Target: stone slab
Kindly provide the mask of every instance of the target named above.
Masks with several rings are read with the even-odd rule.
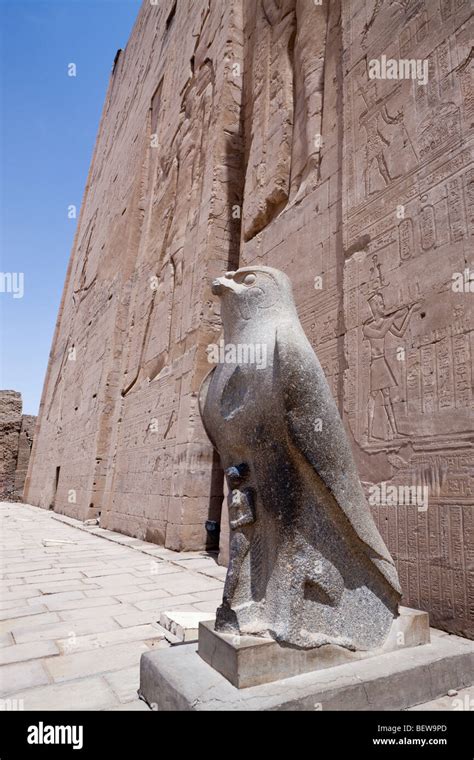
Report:
[[[273,711],[402,710],[440,697],[452,689],[466,688],[474,683],[474,643],[455,636],[433,636],[430,644],[391,652],[371,658],[244,689],[237,689],[219,673],[205,663],[199,655],[195,644],[187,644],[162,651],[145,653],[141,658],[139,695],[160,711]]]
[[[201,623],[199,630],[199,641],[198,652],[204,661],[219,672],[237,688],[245,688],[263,683],[267,683],[313,671],[338,666],[344,663],[363,660],[392,651],[427,644],[430,640],[429,618],[428,613],[401,607],[399,617],[395,619],[388,637],[382,648],[365,651],[350,651],[339,646],[328,645],[308,650],[282,646],[272,639],[252,636],[239,636],[217,632],[213,628],[213,623]]]
[[[208,612],[202,611],[168,610],[161,613],[160,618],[160,625],[176,637],[179,642],[189,643],[198,640],[198,637],[200,624],[207,622],[212,629],[214,617]]]
[[[118,705],[118,700],[111,688],[103,678],[95,676],[63,684],[50,684],[12,694],[10,698],[18,700],[25,710],[31,711],[84,710],[90,711],[112,709]]]
[[[59,650],[54,641],[34,641],[32,642],[14,644],[8,647],[2,648],[0,655],[0,666],[7,665],[19,662],[24,662],[32,660],[37,660],[41,658],[55,656],[59,654]]]
[[[115,671],[129,667],[136,667],[143,652],[149,651],[145,643],[138,641],[124,643],[93,650],[74,653],[57,657],[51,657],[43,661],[52,680],[56,683],[63,682],[94,675],[100,672],[105,673],[109,671]]]
[[[127,703],[137,698],[137,691],[139,684],[139,672],[135,665],[134,667],[126,668],[104,676],[106,681],[110,686],[121,703]]]
[[[0,697],[7,696],[18,691],[48,684],[49,680],[42,663],[39,661],[27,661],[0,666]]]
[[[165,631],[158,627],[150,624],[145,625],[123,628],[99,633],[95,632],[91,634],[80,636],[74,635],[55,641],[61,653],[67,654],[98,649],[128,642],[144,641],[150,646],[159,641],[163,640]]]
[[[135,701],[122,704],[113,707],[107,708],[106,712],[107,711],[126,712],[141,712],[149,712],[150,710],[149,706],[145,702],[141,700],[135,699]]]

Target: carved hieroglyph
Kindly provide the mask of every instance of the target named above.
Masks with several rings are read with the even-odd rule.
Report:
[[[231,272],[214,282],[213,292],[220,297],[226,349],[234,349],[236,356],[219,364],[205,381],[201,393],[201,411],[206,430],[220,456],[229,487],[230,557],[223,602],[217,613],[216,630],[269,637],[297,647],[310,648],[332,643],[351,649],[370,649],[383,645],[397,611],[401,591],[393,562],[375,526],[359,480],[345,432],[323,372],[298,320],[289,280],[283,273],[271,268],[257,267]],[[251,353],[244,354],[243,347],[259,349],[260,363],[253,362]]]
[[[469,287],[453,289],[453,278],[471,266],[474,228],[472,221],[472,101],[472,29],[469,25],[469,3],[464,0],[440,0],[385,4],[353,0],[343,6],[342,20],[346,43],[346,73],[343,84],[344,114],[343,231],[346,256],[343,272],[345,340],[344,405],[348,425],[353,436],[356,461],[369,493],[374,487],[419,488],[424,495],[423,504],[399,499],[390,504],[373,501],[375,519],[397,565],[406,603],[429,610],[432,621],[453,631],[472,634],[474,625],[472,560],[474,549],[473,537],[474,457],[473,447],[473,296]],[[369,79],[367,62],[383,54],[392,59],[419,59],[428,61],[429,81]]]

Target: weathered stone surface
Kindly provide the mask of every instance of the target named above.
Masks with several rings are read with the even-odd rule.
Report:
[[[2,455],[0,459],[0,491],[2,500],[13,500],[15,492],[15,478],[21,422],[22,403],[20,394],[14,391],[2,391],[0,394],[0,442],[2,450]]]
[[[30,415],[22,415],[21,426],[19,434],[18,449],[15,476],[14,496],[16,501],[23,501],[23,495],[24,485],[26,479],[33,441],[37,417]]]
[[[223,583],[205,575],[209,568],[196,558],[196,554],[167,552],[167,557],[158,563],[155,556],[157,546],[140,542],[124,545],[122,534],[97,535],[76,521],[60,519],[53,512],[17,503],[0,503],[0,547],[4,570],[23,568],[22,578],[13,580],[8,572],[2,572],[0,579],[0,694],[8,700],[23,700],[25,710],[32,709],[42,701],[44,709],[83,709],[86,698],[86,684],[90,685],[90,709],[114,708],[120,701],[137,700],[140,654],[148,649],[168,647],[175,638],[157,623],[161,610],[171,609],[180,612],[184,605],[201,619],[206,605],[216,608],[217,582],[222,592]],[[126,571],[131,577],[133,583],[99,586],[98,580],[118,578]],[[59,582],[55,579],[68,576],[71,563],[79,568],[71,590],[69,581]],[[154,580],[165,575],[171,579],[167,592],[156,588]],[[41,572],[39,587],[29,582],[29,577]],[[183,582],[187,581],[193,592],[182,594]],[[145,612],[140,611],[143,603],[149,604]],[[157,567],[166,572],[156,575]],[[204,615],[210,621],[213,612]]]
[[[32,711],[57,711],[60,705],[61,710],[75,710],[95,711],[107,709],[117,709],[118,701],[111,688],[102,677],[90,677],[65,684],[51,684],[21,691],[10,696],[11,700],[15,699],[22,703],[25,710]]]
[[[415,505],[372,506],[377,525],[398,567],[406,605],[429,610],[433,623],[472,636],[474,613],[472,606],[474,576],[470,569],[474,547],[472,462],[472,293],[451,290],[452,275],[468,266],[472,247],[472,153],[468,144],[473,111],[470,8],[468,2],[369,3],[365,0],[329,4],[319,177],[314,187],[300,204],[286,203],[256,237],[242,243],[240,264],[263,263],[283,269],[294,279],[297,308],[305,330],[317,353],[346,422],[358,468],[368,488],[384,482],[428,487],[429,508],[421,512]],[[269,85],[274,48],[263,43],[269,30],[255,23],[251,13],[245,28],[249,45],[243,49],[260,62],[247,72],[243,87],[252,94],[246,104],[246,130],[252,141],[266,145],[265,165],[276,166],[287,146],[270,146],[264,136],[271,123],[271,105],[278,97]],[[369,80],[367,62],[385,55],[395,58],[428,59],[431,75],[426,87],[411,80]],[[395,327],[405,326],[403,338],[387,333],[381,350],[390,370],[379,370],[384,360],[374,360],[376,347],[366,328],[373,317],[369,300],[380,292],[386,301],[379,319],[385,328],[398,311]],[[390,408],[401,435],[390,430]],[[373,438],[368,440],[369,413]]]
[[[299,322],[288,277],[276,269],[256,266],[229,273],[213,281],[213,294],[220,296],[224,335],[224,358],[204,381],[200,395],[200,408],[205,429],[220,457],[229,488],[230,557],[223,602],[217,613],[216,631],[271,637],[285,645],[306,648],[335,645],[354,650],[367,650],[382,647],[397,612],[401,592],[393,562],[377,530],[363,492],[339,414],[321,366]]]
[[[156,705],[159,710],[200,711],[273,711],[400,710],[443,696],[452,688],[461,689],[474,683],[474,643],[454,636],[445,637],[433,636],[431,645],[393,652],[369,659],[244,689],[237,689],[218,672],[206,664],[198,654],[196,644],[173,647],[164,652],[147,653],[142,656],[140,666],[140,694],[150,704]]]
[[[474,626],[472,558],[474,547],[472,415],[473,317],[473,292],[453,292],[453,274],[462,273],[472,260],[474,170],[471,150],[473,107],[470,2],[380,4],[366,29],[363,0],[342,4],[343,15],[345,76],[343,82],[344,112],[342,222],[345,257],[342,274],[345,367],[342,381],[344,406],[358,467],[367,489],[382,484],[426,489],[426,502],[418,505],[395,499],[395,505],[374,502],[373,511],[383,537],[397,564],[406,604],[429,610],[431,624],[473,636]],[[361,54],[375,60],[383,52],[391,58],[428,60],[429,76],[426,87],[411,80],[368,80]]]
[[[240,10],[239,3],[183,0],[176,4],[169,0],[161,4],[143,3],[131,39],[114,66],[87,184],[65,287],[41,405],[39,433],[25,495],[30,502],[83,520],[101,516],[101,526],[178,549],[199,549],[215,541],[206,530],[206,520],[219,521],[222,496],[222,475],[216,469],[197,411],[197,390],[208,369],[205,348],[220,327],[209,293],[208,278],[237,261],[240,224],[233,221],[231,203],[240,203],[241,142],[240,79],[232,74],[232,65],[241,61]]]
[[[48,676],[42,664],[39,660],[35,661],[19,662],[2,666],[0,673],[0,696],[6,696],[18,691],[46,684],[49,682]]]
[[[204,612],[180,610],[166,610],[160,614],[159,624],[174,636],[176,641],[189,643],[198,640],[198,633],[200,624],[205,621],[209,621],[213,618],[208,612]]]
[[[36,416],[22,415],[22,401],[21,394],[15,391],[3,390],[0,393],[0,500],[7,500],[12,501],[21,500],[23,493],[23,487],[28,465],[36,420]]]
[[[239,636],[215,631],[213,623],[201,623],[199,628],[198,653],[207,664],[219,672],[237,688],[245,688],[265,683],[273,682],[305,673],[338,666],[406,648],[429,644],[430,638],[429,617],[427,613],[401,608],[399,617],[394,619],[388,637],[380,648],[367,651],[350,651],[342,647],[330,645],[310,650],[283,647],[273,640],[252,636]]]
[[[16,644],[2,649],[0,653],[0,666],[32,660],[36,660],[45,657],[53,656],[59,654],[59,650],[55,643],[50,641],[44,641],[36,642]]]
[[[207,370],[206,345],[218,337],[219,323],[207,285],[208,278],[230,266],[266,264],[287,272],[293,281],[298,315],[318,356],[349,434],[354,456],[367,490],[380,484],[427,486],[429,507],[371,505],[377,526],[397,565],[406,605],[429,611],[433,624],[472,636],[474,621],[472,434],[472,292],[452,292],[451,277],[472,266],[473,202],[472,123],[473,113],[470,3],[466,0],[375,2],[371,0],[332,0],[319,6],[306,0],[227,0],[210,4],[203,0],[168,0],[157,5],[144,2],[129,43],[115,64],[89,177],[48,369],[26,495],[31,502],[84,519],[101,516],[102,525],[178,549],[203,547],[209,539],[205,521],[221,522],[221,563],[227,563],[229,534],[226,502],[221,510],[223,475],[199,424],[196,391]],[[429,61],[429,80],[369,80],[368,63],[382,56]]]

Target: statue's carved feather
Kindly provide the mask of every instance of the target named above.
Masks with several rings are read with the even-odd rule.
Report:
[[[282,388],[289,438],[303,455],[333,496],[337,504],[362,542],[364,550],[370,559],[397,592],[401,591],[393,561],[378,531],[367,504],[341,419],[323,371],[317,358],[303,331],[286,322],[278,326],[275,347],[274,370],[277,374],[276,385]]]

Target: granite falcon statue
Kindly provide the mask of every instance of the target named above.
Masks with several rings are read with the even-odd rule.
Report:
[[[208,436],[219,453],[229,488],[230,559],[222,603],[217,615],[216,631],[271,637],[284,644],[306,649],[334,643],[350,650],[368,650],[382,645],[397,614],[401,594],[396,569],[369,511],[339,413],[318,360],[299,322],[288,277],[276,269],[258,266],[231,272],[213,282],[212,292],[220,297],[225,345],[231,348],[232,361],[220,362],[204,380],[200,393],[201,416]],[[266,363],[252,364],[252,351],[238,351],[241,346],[259,347],[259,357],[266,356]]]

